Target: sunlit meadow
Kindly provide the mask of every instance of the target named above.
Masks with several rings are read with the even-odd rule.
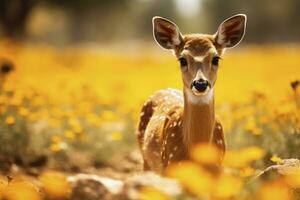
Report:
[[[37,173],[38,179],[34,181],[22,175],[11,181],[7,181],[4,173],[0,183],[1,199],[17,200],[26,199],[38,200],[45,198],[51,199],[66,198],[70,193],[66,179],[67,175],[92,167],[100,170],[104,166],[112,166],[136,149],[135,130],[141,106],[148,96],[157,90],[170,87],[181,88],[181,79],[178,63],[169,52],[149,46],[149,44],[129,52],[83,47],[60,49],[42,45],[21,45],[5,41],[0,44],[0,65],[12,70],[2,70],[0,76],[0,161],[9,165],[15,163],[27,169],[46,159],[48,168],[42,173]],[[250,46],[229,50],[221,60],[216,89],[216,98],[217,113],[223,123],[228,148],[224,162],[225,172],[218,178],[212,176],[200,165],[204,163],[212,163],[218,158],[216,149],[206,146],[199,146],[192,153],[192,161],[170,168],[168,175],[179,180],[187,192],[185,199],[258,199],[267,200],[272,199],[293,199],[298,194],[289,192],[291,186],[296,189],[300,187],[300,178],[296,176],[276,177],[270,180],[251,181],[253,177],[270,165],[279,163],[285,158],[299,158],[300,132],[300,87],[296,80],[300,78],[300,46]],[[144,188],[141,199],[171,199],[167,195],[154,188]],[[42,187],[45,194],[41,195],[37,187]],[[140,170],[142,166],[138,165],[135,170]],[[27,194],[26,198],[19,194]]]

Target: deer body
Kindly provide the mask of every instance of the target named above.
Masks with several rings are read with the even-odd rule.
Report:
[[[220,151],[220,162],[215,165],[219,165],[225,152],[225,144],[222,126],[215,116],[214,107],[214,92],[213,87],[216,81],[218,61],[225,48],[235,46],[242,38],[244,34],[246,20],[245,15],[236,15],[223,22],[215,35],[204,35],[200,34],[188,35],[183,36],[175,24],[163,18],[157,17],[153,18],[154,36],[159,45],[164,48],[172,50],[180,63],[184,88],[183,92],[173,89],[168,89],[159,91],[149,98],[144,105],[141,113],[137,136],[139,145],[143,155],[144,163],[144,170],[151,170],[162,174],[170,164],[177,163],[183,160],[189,159],[189,155],[192,148],[199,143],[209,143],[215,145]]]

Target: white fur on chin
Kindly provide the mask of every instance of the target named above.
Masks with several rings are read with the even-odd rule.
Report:
[[[187,97],[187,99],[190,103],[195,104],[208,104],[212,101],[214,96],[214,92],[213,88],[211,89],[210,89],[205,93],[200,95],[196,95],[192,90],[188,90],[186,91]]]

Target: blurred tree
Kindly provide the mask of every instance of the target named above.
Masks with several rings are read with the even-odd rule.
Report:
[[[65,11],[68,12],[72,20],[70,26],[71,28],[69,38],[72,42],[77,42],[83,39],[85,36],[92,40],[97,38],[100,33],[102,37],[102,41],[109,39],[115,35],[118,31],[117,24],[122,25],[122,16],[126,16],[123,11],[128,12],[127,6],[130,0],[42,0],[51,5],[64,8]],[[90,34],[87,37],[86,34]]]
[[[5,36],[12,38],[17,38],[23,36],[25,32],[25,28],[26,22],[30,13],[30,12],[37,1],[38,0],[1,0],[0,3],[0,23],[2,27]]]
[[[47,8],[52,7],[58,8],[64,12],[68,19],[68,25],[64,32],[69,42],[76,42],[83,40],[96,41],[94,40],[107,41],[111,39],[128,38],[151,38],[151,18],[156,15],[164,16],[176,22],[184,31],[188,27],[193,30],[199,30],[193,27],[201,27],[205,32],[212,33],[216,32],[216,27],[226,18],[234,14],[241,13],[245,13],[248,15],[247,34],[245,40],[249,42],[289,42],[300,41],[300,26],[298,26],[300,19],[300,0],[253,0],[249,1],[233,0],[200,0],[202,5],[199,12],[199,18],[195,17],[192,19],[183,19],[176,10],[176,5],[174,0],[0,0],[0,27],[5,36],[16,39],[23,38],[26,32],[26,25],[32,11],[36,6],[41,5]],[[182,9],[189,13],[188,7]],[[61,37],[58,32],[57,37]]]
[[[223,20],[235,14],[242,13],[247,14],[248,18],[247,28],[246,41],[259,43],[264,42],[287,42],[300,40],[300,34],[299,36],[300,28],[298,25],[300,18],[299,8],[300,4],[300,0],[288,0],[284,1],[278,0],[253,0],[249,1],[231,0],[204,0],[204,9],[209,10],[209,17],[211,20],[211,27],[217,26]]]
[[[30,13],[36,5],[41,4],[45,4],[49,6],[61,7],[72,15],[72,18],[77,31],[74,32],[76,38],[76,33],[80,32],[80,25],[83,17],[89,12],[93,11],[104,16],[108,14],[112,9],[121,8],[127,4],[129,0],[115,0],[111,1],[103,0],[0,0],[0,25],[2,26],[3,32],[5,36],[14,39],[18,39],[22,38],[26,33],[26,23],[30,15]]]

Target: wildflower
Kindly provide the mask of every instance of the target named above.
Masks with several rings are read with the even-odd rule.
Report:
[[[298,169],[294,170],[293,169],[293,173],[289,174],[284,177],[284,180],[287,185],[292,188],[296,188],[299,189],[300,187],[300,170]]]
[[[23,107],[20,107],[19,110],[19,114],[24,117],[28,115],[29,113],[28,109]]]
[[[273,155],[270,160],[275,163],[279,164],[282,163],[282,159],[276,155]]]
[[[4,181],[1,177],[0,180],[0,199],[2,199],[2,196],[5,190],[7,185],[7,181]]]
[[[262,129],[257,127],[256,127],[252,129],[251,132],[253,135],[261,135],[262,133]]]
[[[200,196],[206,194],[210,193],[214,185],[213,179],[211,175],[196,164],[191,162],[183,162],[179,164],[171,166],[169,168],[167,171],[168,176],[178,179],[182,184],[185,187],[190,191],[195,194]]]
[[[70,131],[71,130],[67,130],[64,132],[64,136],[69,139],[72,140],[76,137],[75,136],[74,132]]]
[[[115,120],[116,117],[112,111],[106,110],[107,111],[103,111],[101,115],[101,118],[105,121],[111,121]]]
[[[53,135],[51,138],[52,141],[56,143],[62,142],[61,141],[61,137],[56,135]]]
[[[260,200],[289,200],[291,199],[287,188],[283,184],[278,182],[276,182],[268,183],[264,184],[259,193],[259,195],[258,195]]]
[[[200,144],[202,145],[198,145],[192,150],[191,157],[196,161],[205,164],[213,164],[218,162],[221,156],[219,151],[214,145],[204,144]]]
[[[262,124],[267,124],[268,122],[268,117],[264,115],[259,117],[259,122]]]
[[[113,132],[111,135],[111,140],[115,141],[119,141],[122,140],[122,136],[123,137],[121,132]]]
[[[52,143],[50,146],[50,150],[53,152],[59,152],[61,149],[61,147],[59,143]]]
[[[42,174],[39,178],[39,179],[47,195],[50,199],[55,198],[65,198],[69,196],[70,192],[71,189],[66,177],[63,174],[55,172],[49,172]]]
[[[12,125],[15,124],[15,118],[13,116],[9,116],[5,119],[5,123],[8,125]]]
[[[38,189],[32,184],[28,182],[22,181],[11,181],[6,188],[3,195],[6,198],[4,199],[15,200],[22,200],[26,199],[35,200],[40,200],[42,199],[40,195],[39,194]]]
[[[218,178],[218,179],[215,186],[215,191],[212,193],[216,196],[222,198],[229,198],[239,193],[242,188],[242,182],[239,178],[227,175],[223,175]]]
[[[246,166],[246,167],[240,170],[240,176],[243,177],[250,177],[254,175],[255,171],[252,167]]]
[[[252,162],[260,159],[264,157],[265,153],[266,152],[262,149],[254,146],[253,147],[249,147],[237,150],[230,150],[226,152],[224,160],[224,165],[235,168],[242,168],[247,166]]]
[[[170,200],[170,199],[167,195],[160,191],[154,188],[150,187],[144,187],[144,189],[143,187],[141,191],[140,198],[142,200]]]

